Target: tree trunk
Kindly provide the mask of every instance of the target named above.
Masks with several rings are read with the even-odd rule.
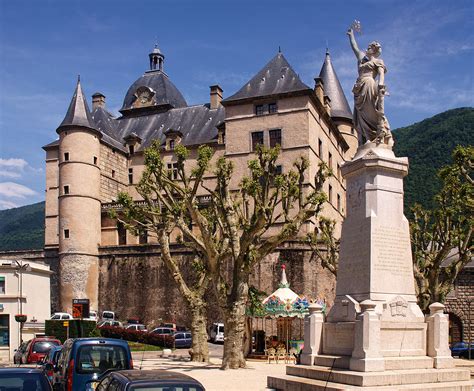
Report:
[[[201,301],[196,301],[198,302],[190,303],[192,319],[191,321],[192,341],[192,346],[190,350],[191,361],[200,362],[209,362],[208,338],[207,329],[207,315],[205,302]]]
[[[245,295],[239,295],[238,301],[236,300],[224,311],[225,323],[224,356],[221,369],[234,369],[245,368],[246,364],[244,356],[244,348],[245,318],[246,303],[248,291],[242,286]],[[238,285],[246,285],[245,283],[241,283]]]

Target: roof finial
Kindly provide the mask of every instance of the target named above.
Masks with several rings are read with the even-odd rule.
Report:
[[[78,74],[77,83],[80,83],[80,74]]]
[[[281,53],[281,47],[279,44],[278,49],[278,53]]]
[[[288,288],[289,286],[289,285],[286,274],[286,266],[287,265],[283,264],[281,266],[282,271],[281,280],[279,286],[281,288]]]

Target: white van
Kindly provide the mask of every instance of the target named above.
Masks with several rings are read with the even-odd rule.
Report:
[[[102,314],[102,321],[108,321],[115,320],[115,313],[112,311],[103,311]]]
[[[224,324],[222,323],[213,323],[211,327],[210,336],[210,340],[215,343],[218,342],[224,342]]]

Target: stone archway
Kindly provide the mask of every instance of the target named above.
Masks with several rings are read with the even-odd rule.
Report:
[[[449,318],[449,342],[452,343],[463,341],[464,335],[463,324],[461,318],[456,314],[452,312],[448,312]]]

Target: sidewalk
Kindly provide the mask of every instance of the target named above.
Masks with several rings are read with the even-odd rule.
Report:
[[[145,354],[138,352],[133,353],[134,367],[138,370],[140,367],[144,370],[157,369],[166,369],[178,372],[184,373],[198,380],[203,384],[207,391],[219,391],[223,390],[230,391],[262,391],[266,389],[267,380],[267,376],[277,376],[284,375],[286,364],[280,364],[252,361],[247,361],[247,369],[221,371],[220,367],[222,360],[212,356],[209,364],[197,363],[190,362],[188,357],[180,352],[172,358],[161,358],[161,352],[145,352]]]

